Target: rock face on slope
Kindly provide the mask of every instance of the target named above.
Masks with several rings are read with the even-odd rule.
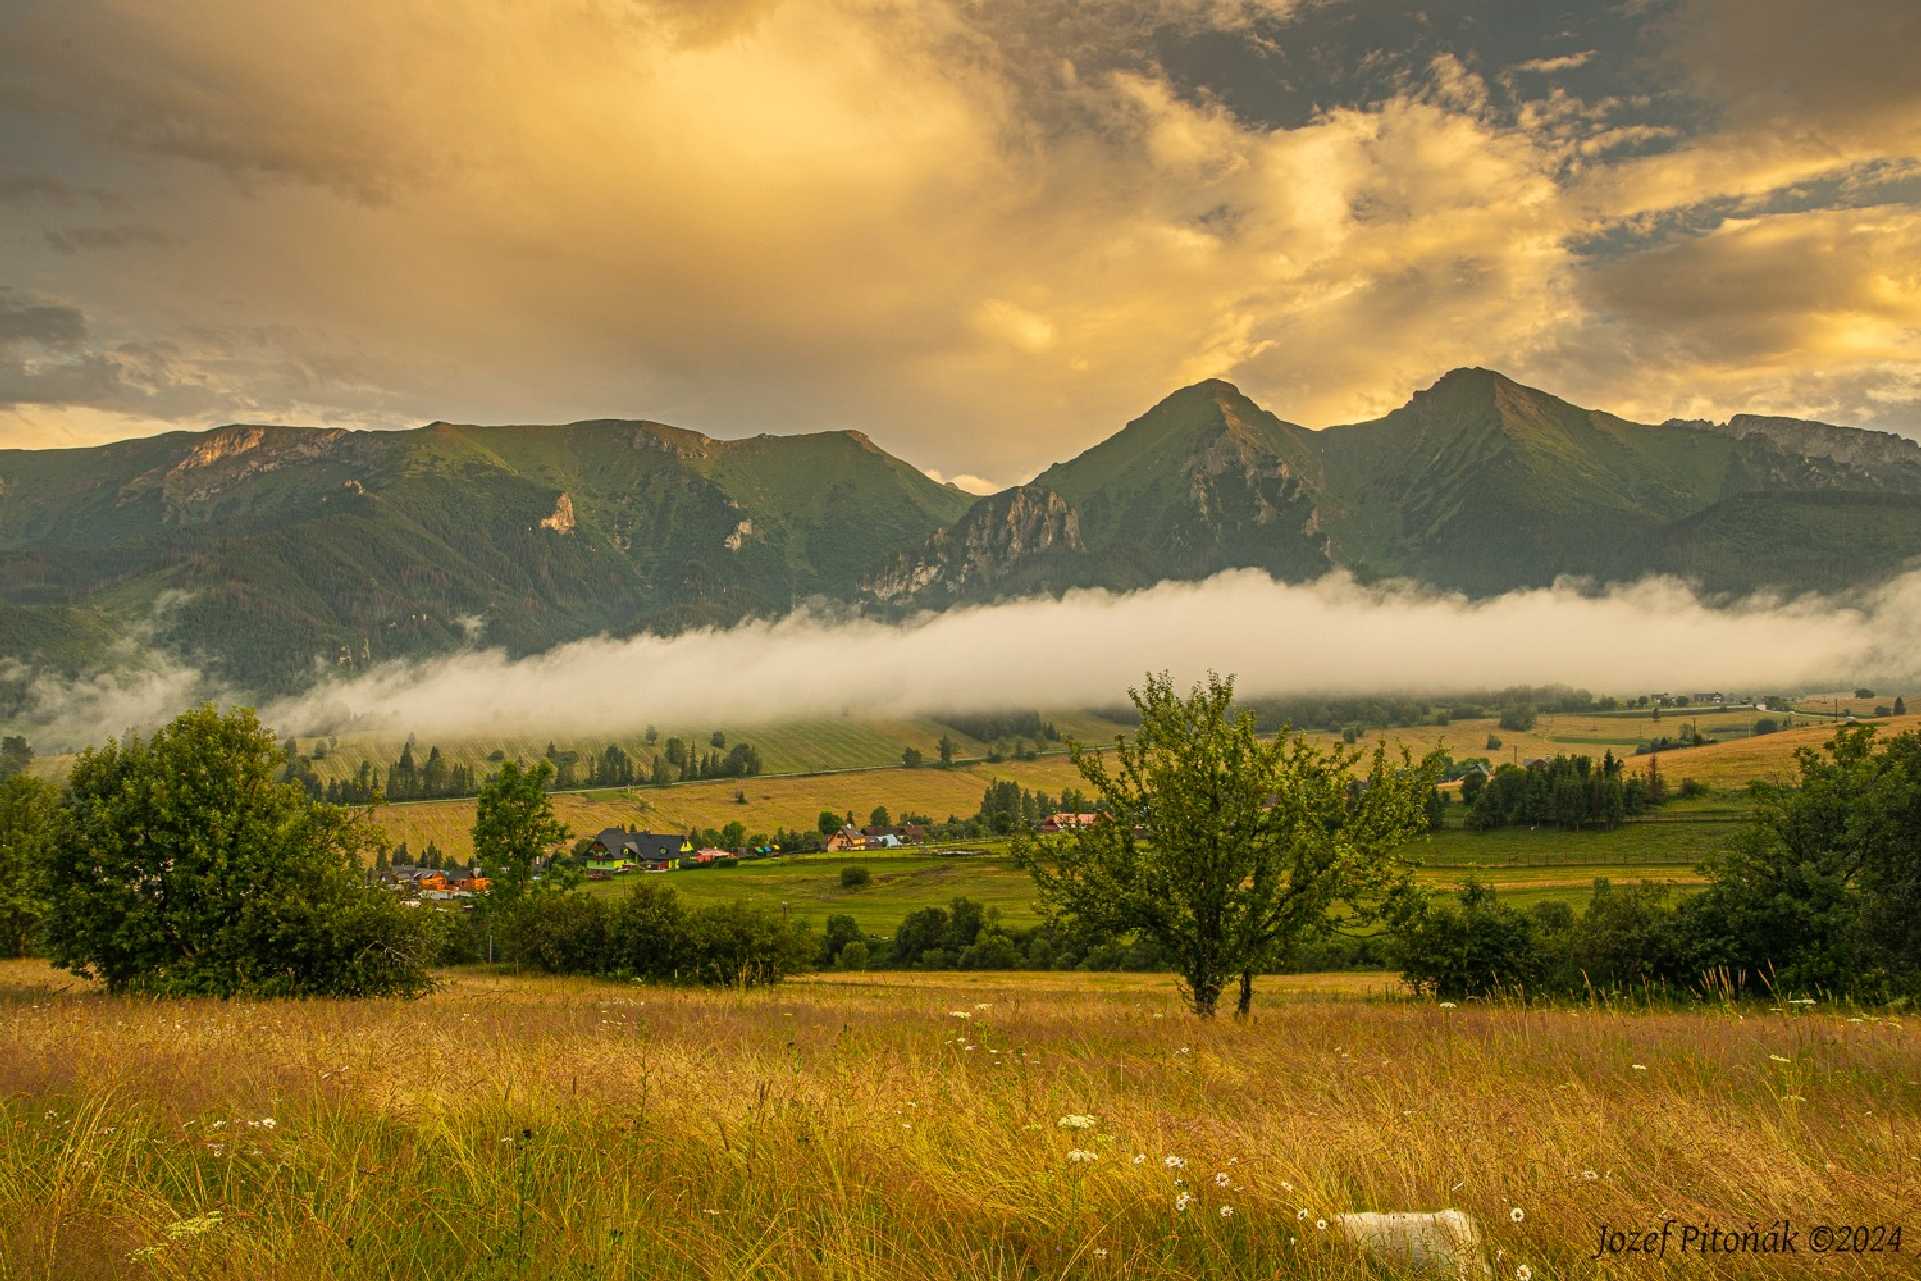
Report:
[[[1077,511],[1057,492],[1030,484],[979,500],[957,523],[935,532],[920,550],[902,556],[863,583],[864,590],[876,601],[930,605],[965,596],[991,595],[1044,580],[1048,567],[1085,554]]]

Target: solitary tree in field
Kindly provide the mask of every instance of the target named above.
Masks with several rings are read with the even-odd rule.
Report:
[[[1350,928],[1376,919],[1384,903],[1405,889],[1408,872],[1392,851],[1426,829],[1425,805],[1440,767],[1437,755],[1416,766],[1403,750],[1397,767],[1379,746],[1363,779],[1353,772],[1363,754],[1343,746],[1321,748],[1296,735],[1261,740],[1249,714],[1232,714],[1233,680],[1212,676],[1183,699],[1164,673],[1129,692],[1141,718],[1138,731],[1105,754],[1071,745],[1072,759],[1098,796],[1103,820],[1055,836],[1017,835],[1014,857],[1034,875],[1047,913],[1105,933],[1138,932],[1152,938],[1173,961],[1196,1015],[1211,1017],[1226,986],[1240,979],[1239,1013],[1251,1007],[1254,974],[1303,938],[1328,929],[1337,908]]]
[[[569,829],[555,818],[547,786],[552,774],[552,764],[545,762],[525,771],[515,762],[509,762],[483,786],[479,794],[473,831],[474,863],[484,869],[491,882],[490,905],[505,905],[524,895],[531,883],[535,862],[570,835]]]

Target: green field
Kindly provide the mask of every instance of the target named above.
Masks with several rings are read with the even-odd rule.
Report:
[[[869,935],[889,935],[911,911],[965,897],[997,910],[1005,924],[1024,927],[1038,923],[1032,880],[1006,855],[1004,842],[974,843],[966,848],[982,852],[965,854],[919,851],[788,855],[744,862],[736,867],[693,869],[663,874],[629,874],[586,886],[592,894],[621,896],[641,882],[668,884],[692,907],[743,901],[821,923],[829,914],[848,913]],[[1615,833],[1581,834],[1577,858],[1559,857],[1537,832],[1445,833],[1434,842],[1460,850],[1464,857],[1452,863],[1431,859],[1424,843],[1406,851],[1419,865],[1416,878],[1439,894],[1455,888],[1469,875],[1491,884],[1518,905],[1551,898],[1578,904],[1586,901],[1597,876],[1619,883],[1648,880],[1679,885],[1698,884],[1696,845],[1685,846],[1680,857],[1649,858],[1634,825]],[[872,879],[865,887],[846,889],[840,883],[841,868],[866,867]]]

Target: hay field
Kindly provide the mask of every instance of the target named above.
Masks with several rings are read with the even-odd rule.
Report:
[[[1183,1014],[1166,980],[1143,976],[854,976],[742,994],[463,974],[422,1002],[159,1002],[102,997],[29,962],[0,965],[0,1275],[61,1281],[132,1277],[398,1281],[414,1278],[729,1278],[947,1281],[951,1278],[1356,1278],[1372,1274],[1320,1222],[1343,1210],[1463,1208],[1482,1226],[1496,1278],[1591,1277],[1600,1225],[1650,1229],[1662,1221],[1904,1224],[1904,1254],[1632,1259],[1598,1274],[1645,1278],[1880,1278],[1912,1274],[1921,1185],[1921,1028],[1845,1010],[1645,1012],[1463,1008],[1365,998],[1387,985],[1376,976],[1266,983],[1252,1023],[1202,1025]]]

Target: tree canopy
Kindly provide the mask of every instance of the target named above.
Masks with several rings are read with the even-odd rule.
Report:
[[[380,840],[365,817],[308,798],[300,786],[278,781],[284,763],[279,747],[247,708],[223,714],[206,705],[183,714],[145,741],[136,736],[82,753],[73,767],[45,864],[49,913],[43,936],[54,964],[102,979],[110,989],[180,994],[333,995],[415,994],[428,987],[429,924],[365,882],[362,867]]]
[[[1105,932],[1138,932],[1153,939],[1176,968],[1196,1014],[1211,1017],[1228,982],[1241,977],[1240,1012],[1251,1006],[1253,976],[1306,937],[1333,929],[1337,910],[1348,927],[1368,923],[1407,884],[1407,869],[1392,852],[1426,829],[1425,804],[1441,765],[1437,755],[1417,765],[1402,751],[1397,763],[1377,747],[1364,776],[1355,774],[1363,754],[1343,746],[1323,748],[1290,733],[1263,740],[1250,713],[1233,711],[1233,680],[1212,675],[1183,699],[1165,673],[1128,692],[1139,715],[1139,730],[1103,753],[1072,744],[1072,759],[1097,796],[1103,820],[1054,836],[1018,835],[1014,856],[1033,874],[1049,915]]]

